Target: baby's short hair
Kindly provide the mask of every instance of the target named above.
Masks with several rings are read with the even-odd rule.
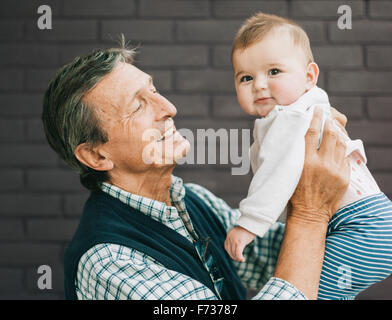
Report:
[[[262,12],[259,12],[247,19],[238,31],[234,39],[232,49],[232,57],[235,50],[240,49],[244,49],[261,40],[271,31],[278,28],[282,28],[287,30],[293,40],[294,45],[297,45],[302,48],[308,63],[314,62],[313,54],[311,50],[309,38],[303,28],[292,20],[271,14],[267,14]]]

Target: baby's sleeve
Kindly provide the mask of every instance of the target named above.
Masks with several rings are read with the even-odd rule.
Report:
[[[259,138],[259,149],[256,155],[258,164],[249,188],[247,197],[240,202],[239,207],[241,215],[236,224],[262,237],[274,222],[275,223],[279,217],[284,211],[289,200],[294,192],[299,180],[303,168],[305,149],[305,142],[304,137],[309,126],[311,118],[310,114],[296,111],[286,110],[282,112],[277,112],[270,116],[274,117],[273,121],[269,118],[256,120],[255,129]]]

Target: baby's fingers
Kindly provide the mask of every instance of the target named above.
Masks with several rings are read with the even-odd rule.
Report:
[[[245,259],[243,255],[244,246],[242,245],[238,245],[235,249],[235,258],[234,260],[241,262],[245,262]]]

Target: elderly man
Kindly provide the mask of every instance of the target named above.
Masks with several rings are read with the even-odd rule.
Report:
[[[190,145],[176,130],[173,120],[177,109],[155,89],[151,76],[131,64],[134,51],[123,48],[96,51],[84,57],[79,57],[59,70],[46,91],[42,116],[46,135],[51,146],[70,166],[79,172],[82,184],[91,191],[78,228],[65,253],[65,296],[69,299],[246,299],[245,287],[259,288],[255,299],[316,299],[323,258],[328,221],[337,208],[348,182],[349,167],[344,158],[345,148],[327,121],[322,146],[316,150],[322,114],[316,112],[306,138],[306,160],[301,180],[291,201],[292,208],[285,225],[277,223],[265,237],[256,239],[245,251],[246,262],[240,263],[231,260],[223,248],[226,234],[234,225],[239,213],[209,191],[196,184],[183,184],[181,179],[171,175],[177,160],[184,157]],[[335,117],[345,125],[345,117],[334,110]]]

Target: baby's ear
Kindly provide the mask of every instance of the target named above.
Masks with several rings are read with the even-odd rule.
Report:
[[[306,82],[306,89],[308,90],[315,86],[317,82],[319,74],[319,70],[318,65],[314,62],[310,62],[307,67]]]

